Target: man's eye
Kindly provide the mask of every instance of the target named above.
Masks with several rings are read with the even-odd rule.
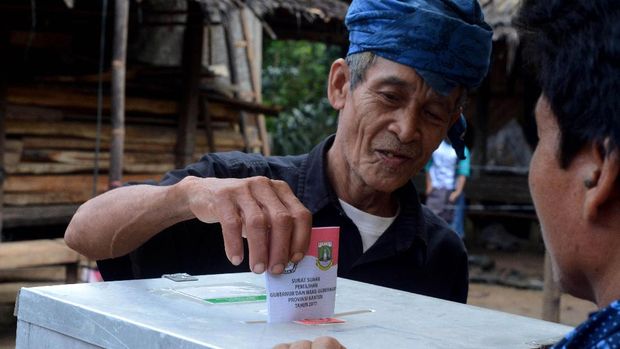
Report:
[[[391,102],[398,102],[399,98],[396,94],[384,92],[381,92],[380,94],[386,101]]]
[[[425,109],[424,112],[427,118],[428,118],[432,121],[439,123],[440,122],[444,122],[444,118],[443,114],[439,113],[436,112],[431,110]]]
[[[424,111],[427,116],[434,119],[438,119],[441,117],[436,113],[434,113],[434,112],[427,109],[427,110]]]

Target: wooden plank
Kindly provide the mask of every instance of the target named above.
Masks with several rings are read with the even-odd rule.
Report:
[[[5,193],[5,204],[13,206],[42,205],[55,204],[62,204],[83,203],[92,197],[92,192],[87,191],[83,192],[59,192],[37,193]]]
[[[523,175],[483,175],[481,176],[468,178],[465,188],[466,197],[471,200],[487,202],[491,201],[505,204],[528,205],[532,205],[532,201],[527,181],[527,176]],[[419,173],[413,180],[416,188],[421,194],[424,190],[425,186],[425,178],[423,173]]]
[[[6,152],[10,152],[21,153],[23,149],[23,143],[21,140],[13,139],[6,139],[5,142],[5,150]]]
[[[93,169],[93,164],[76,164],[54,163],[20,162],[15,168],[7,168],[7,173],[15,175],[20,174],[51,174],[74,173],[80,173],[89,172]],[[128,173],[137,173],[162,174],[174,168],[174,163],[161,163],[157,164],[123,164],[123,170]],[[104,161],[99,164],[101,170],[108,170],[108,163]]]
[[[88,150],[92,152],[95,148],[95,139],[65,138],[53,138],[44,136],[40,137],[23,137],[21,140],[24,149],[63,149]],[[171,147],[165,144],[141,143],[127,142],[125,145],[125,149],[130,152],[135,151],[154,153],[168,152],[171,151]],[[103,155],[109,148],[109,142],[101,142],[100,147]]]
[[[4,206],[3,224],[5,228],[12,228],[26,226],[39,226],[63,224],[67,224],[79,206],[71,203],[71,205],[54,205],[36,206],[16,207]]]
[[[27,106],[8,104],[7,107],[7,119],[33,120],[37,120],[58,121],[63,119],[64,113],[60,110],[56,109]]]
[[[503,203],[526,204],[532,204],[532,200],[530,194],[526,176],[490,175],[486,175],[481,177],[468,179],[465,189],[466,197],[472,200],[487,201],[494,201]]]
[[[8,88],[7,102],[17,105],[23,105],[41,107],[63,108],[77,110],[88,110],[92,111],[96,110],[97,104],[97,97],[95,93],[89,93],[79,89],[61,88],[63,89],[45,87],[21,86],[12,86]],[[170,100],[154,99],[139,97],[127,97],[125,105],[126,111],[131,112],[140,112],[156,114],[164,114],[171,115],[176,112],[177,102]],[[103,107],[106,112],[110,112],[110,97],[106,95],[103,99]]]
[[[65,282],[12,282],[10,283],[0,283],[0,304],[14,303],[16,299],[18,291],[23,287],[31,287],[48,286],[62,284]]]
[[[64,266],[43,266],[39,267],[20,268],[5,270],[0,270],[0,282],[34,281],[40,281],[49,282],[53,281],[58,282],[63,282],[66,278]]]
[[[55,239],[51,240],[34,240],[14,242],[5,242],[0,245],[0,269],[9,269],[48,265],[75,263],[79,262],[79,254],[75,251],[66,246],[63,239]]]
[[[15,176],[8,176],[5,182],[4,191],[8,193],[28,193],[61,191],[78,192],[89,192],[92,188],[93,175],[47,175],[37,176],[33,175]],[[159,177],[151,174],[136,174],[123,176],[125,181],[143,181],[151,179],[159,180]],[[98,188],[105,188],[107,183],[105,178],[99,177]]]
[[[79,164],[92,165],[96,155],[93,151],[58,150],[25,150],[21,159],[25,162],[53,162],[71,164]],[[123,161],[129,164],[140,164],[159,163],[164,162],[168,163],[174,161],[174,156],[170,153],[158,153],[126,152]],[[110,159],[110,152],[101,152],[99,155],[99,162],[109,163]]]
[[[62,137],[71,137],[89,139],[96,139],[96,128],[93,123],[79,122],[54,122],[19,120],[7,120],[7,134],[17,136],[39,136]],[[162,145],[169,145],[171,150],[176,141],[176,132],[173,128],[153,126],[128,126],[126,129],[126,143],[150,143]],[[241,148],[244,144],[243,138],[239,132],[232,130],[222,130],[214,129],[216,144],[217,147]],[[103,125],[101,136],[103,142],[110,142],[110,130],[109,126]],[[197,145],[206,148],[207,144],[206,140],[201,137],[197,139]]]
[[[10,42],[12,46],[26,47],[31,48],[52,48],[62,50],[70,50],[71,48],[73,36],[69,33],[40,31],[35,35],[33,35],[32,31],[12,31],[10,37]]]

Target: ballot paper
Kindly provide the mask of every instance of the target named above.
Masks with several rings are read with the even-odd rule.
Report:
[[[276,275],[265,273],[267,294],[268,312],[268,321],[271,323],[331,317],[334,313],[337,276],[338,257],[339,227],[322,227],[312,229],[310,245],[304,258],[296,264],[290,263],[282,274]]]

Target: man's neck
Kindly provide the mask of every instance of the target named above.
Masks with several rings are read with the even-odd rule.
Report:
[[[377,216],[386,217],[391,217],[395,215],[398,209],[398,203],[396,198],[393,193],[378,192],[365,183],[360,176],[353,172],[340,152],[335,149],[336,144],[328,151],[327,162],[327,172],[330,183],[339,198],[351,205],[363,211]]]

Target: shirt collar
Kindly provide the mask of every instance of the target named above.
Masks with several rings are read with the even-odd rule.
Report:
[[[326,161],[327,163],[327,153],[334,141],[335,135],[331,135],[312,149],[300,166],[300,174],[297,191],[297,196],[304,205],[309,209],[312,214],[316,213],[326,206],[335,195],[327,176]]]

